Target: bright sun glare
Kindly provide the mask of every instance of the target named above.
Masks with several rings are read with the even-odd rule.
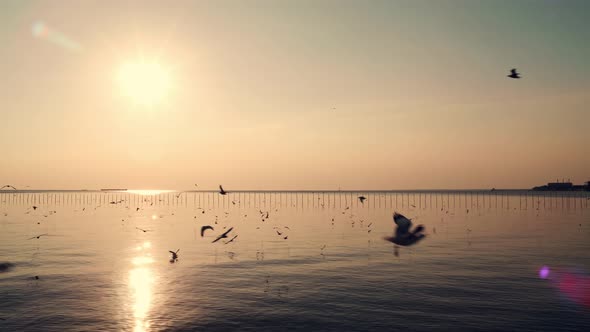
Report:
[[[169,92],[171,85],[169,71],[161,65],[155,62],[130,62],[122,65],[119,69],[117,76],[117,81],[122,93],[133,100],[136,104],[150,107],[163,102]]]

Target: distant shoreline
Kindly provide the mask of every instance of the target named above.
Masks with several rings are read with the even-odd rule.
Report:
[[[365,190],[361,189],[347,190],[263,190],[257,189],[253,190],[247,189],[241,189],[237,190],[229,190],[228,194],[235,193],[354,193],[446,193],[486,193],[490,194],[511,193],[530,193],[537,194],[560,193],[578,193],[590,195],[590,192],[584,191],[538,191],[531,189],[435,189],[421,189],[379,190]],[[110,189],[89,190],[87,189],[29,189],[25,190],[0,190],[0,194],[33,193],[115,193],[140,194],[144,190]],[[216,190],[188,190],[152,189],[144,191],[155,192],[161,192],[161,194],[170,193],[216,193],[220,191]]]

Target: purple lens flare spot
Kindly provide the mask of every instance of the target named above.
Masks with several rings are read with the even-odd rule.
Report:
[[[545,266],[544,266],[539,270],[539,274],[540,278],[545,279],[549,276],[550,271],[549,267]]]

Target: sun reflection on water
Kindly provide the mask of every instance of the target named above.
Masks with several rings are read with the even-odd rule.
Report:
[[[154,261],[149,253],[144,252],[144,254],[133,258],[132,263],[134,267],[129,274],[129,286],[132,291],[132,304],[135,325],[133,330],[137,332],[149,330],[150,324],[146,319],[152,300],[152,286],[154,282],[154,276],[151,269],[147,266]],[[138,251],[144,251],[152,247],[150,242],[144,242],[143,244],[134,248]]]

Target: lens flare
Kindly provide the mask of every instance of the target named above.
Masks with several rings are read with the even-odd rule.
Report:
[[[548,266],[543,266],[539,271],[539,276],[543,279],[548,280],[552,286],[556,288],[559,292],[571,301],[585,307],[590,308],[590,278],[586,273],[579,271],[556,269],[550,270]]]
[[[45,40],[70,51],[81,51],[82,49],[81,45],[71,39],[64,34],[58,31],[51,28],[42,21],[37,21],[32,24],[31,31],[32,35],[36,38],[40,39]]]
[[[543,266],[539,271],[539,275],[541,279],[547,279],[549,275],[550,271],[549,267],[545,266]]]

